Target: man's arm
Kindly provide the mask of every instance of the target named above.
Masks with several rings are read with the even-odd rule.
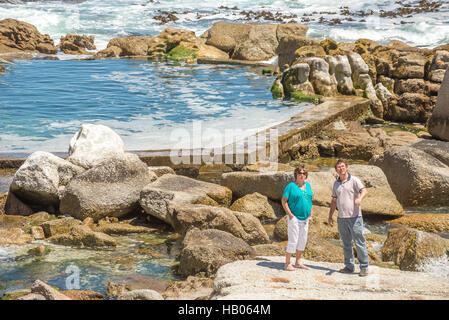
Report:
[[[333,197],[331,202],[329,214],[328,223],[332,228],[333,226],[333,215],[336,209],[337,203],[337,198]]]
[[[367,192],[366,188],[364,188],[360,191],[359,198],[358,196],[355,200],[355,205],[359,206],[361,205],[361,201],[364,199],[368,192]]]

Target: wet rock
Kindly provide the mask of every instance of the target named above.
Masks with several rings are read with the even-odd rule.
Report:
[[[69,156],[67,160],[78,166],[88,169],[94,167],[107,158],[113,158],[124,154],[124,144],[120,136],[107,126],[91,124],[83,124],[78,132],[71,138],[69,146]]]
[[[47,34],[42,35],[35,26],[25,22],[13,19],[5,19],[0,21],[0,53],[28,52],[32,52],[48,54],[56,54],[57,50],[51,37]]]
[[[28,251],[27,253],[31,255],[40,256],[42,256],[48,253],[48,252],[47,248],[43,245],[39,245],[41,246],[38,246],[29,250]]]
[[[92,231],[89,227],[85,226],[76,226],[71,229],[69,233],[54,235],[46,240],[50,242],[56,244],[68,246],[85,247],[89,247],[116,246],[116,242],[114,238],[105,234],[100,232],[96,232]]]
[[[445,141],[449,141],[449,72],[446,72],[445,76],[438,94],[438,99],[435,107],[429,120],[428,126],[428,130],[430,134],[434,137]]]
[[[258,193],[253,193],[238,199],[234,202],[230,208],[231,210],[236,211],[244,212],[252,214],[253,216],[261,220],[268,220],[277,218],[273,209],[269,203],[267,197]]]
[[[31,236],[27,234],[26,234],[19,228],[10,228],[8,229],[0,229],[0,244],[1,246],[6,245],[22,245],[28,243],[29,243],[33,240]]]
[[[228,188],[218,185],[178,175],[167,174],[162,176],[157,180],[143,189],[141,193],[139,202],[145,212],[172,225],[174,225],[172,204],[201,204],[217,206],[222,206],[229,207],[233,193]]]
[[[118,296],[116,300],[164,300],[162,296],[157,292],[153,290],[147,289],[139,289],[141,290],[136,290],[125,292]]]
[[[33,284],[31,288],[31,293],[38,294],[44,296],[46,300],[71,300],[71,299],[57,290],[40,280],[36,280]]]
[[[175,231],[181,234],[186,234],[192,228],[197,228],[202,230],[207,229],[216,229],[228,232],[234,236],[242,239],[250,245],[260,244],[269,242],[269,238],[259,220],[248,213],[242,212],[237,212],[226,208],[201,205],[181,204],[173,207],[173,215],[175,220],[174,225]]]
[[[251,259],[255,254],[254,249],[241,239],[234,236],[229,233],[223,231],[212,229],[207,230],[191,230],[185,237],[183,243],[184,247],[181,252],[178,272],[183,275],[194,275],[199,273],[203,273],[207,276],[211,276],[223,265],[236,260]]]
[[[62,36],[60,40],[60,44],[58,46],[63,53],[68,54],[93,54],[86,50],[96,50],[96,46],[94,44],[94,35],[89,36],[83,35],[67,34],[66,36]]]
[[[59,219],[50,221],[42,223],[40,226],[43,230],[45,235],[47,238],[55,235],[69,233],[72,228],[80,224],[80,221],[76,219],[69,217]]]
[[[375,165],[380,167],[387,177],[390,186],[400,203],[404,206],[445,206],[449,205],[449,157],[447,153],[449,149],[449,143],[436,140],[422,140],[410,145],[399,147],[395,147],[388,150],[381,155],[375,156],[370,160],[370,164]]]
[[[81,167],[77,166],[50,153],[38,151],[31,154],[16,172],[9,190],[26,203],[38,207],[43,207],[48,206],[54,210],[58,207],[60,193],[63,187],[74,177],[84,171]]]
[[[286,89],[282,93],[289,95],[291,92],[298,91],[311,95],[315,94],[314,88],[312,84],[309,80],[310,68],[309,64],[305,63],[298,63],[285,70],[282,76],[282,81],[281,86]]]
[[[96,166],[75,177],[66,187],[61,197],[60,208],[60,212],[64,214],[68,214],[81,220],[90,217],[97,221],[106,216],[119,217],[123,216],[137,209],[141,190],[151,182],[150,174],[146,165],[139,159],[137,155],[126,153],[121,155],[117,154],[113,158],[108,158]]]
[[[414,271],[420,271],[420,267],[431,258],[438,258],[446,255],[449,249],[449,240],[448,240],[436,235],[408,228],[396,228],[389,230],[388,237],[382,249],[382,256],[384,261],[394,261],[395,264],[399,266],[401,270]]]

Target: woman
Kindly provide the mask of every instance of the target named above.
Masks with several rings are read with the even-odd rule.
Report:
[[[309,183],[305,181],[308,176],[305,165],[301,165],[294,170],[294,175],[295,181],[288,184],[283,193],[282,200],[282,205],[288,216],[288,244],[286,250],[286,261],[284,269],[290,271],[294,271],[298,268],[305,269],[310,269],[299,262],[307,241],[308,228],[312,220],[312,196],[313,194]],[[293,267],[290,262],[291,255],[296,252],[296,262]]]

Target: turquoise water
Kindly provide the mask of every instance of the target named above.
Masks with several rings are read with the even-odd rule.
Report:
[[[143,60],[116,59],[112,60],[58,60],[30,60],[24,61],[16,60],[14,65],[9,65],[6,73],[0,76],[0,154],[37,151],[66,152],[70,138],[77,132],[83,122],[108,125],[121,136],[128,150],[169,149],[178,141],[170,141],[170,134],[178,129],[192,130],[193,121],[201,121],[203,129],[212,128],[221,131],[236,129],[257,131],[288,119],[311,105],[290,103],[274,100],[269,91],[274,77],[261,76],[248,67],[236,66],[217,66],[164,62],[160,63]]]

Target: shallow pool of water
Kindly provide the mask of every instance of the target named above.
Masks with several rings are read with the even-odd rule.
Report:
[[[69,289],[92,290],[99,292],[105,296],[107,283],[111,281],[119,281],[125,277],[139,275],[164,280],[180,280],[171,267],[176,260],[171,252],[172,242],[167,241],[168,234],[152,234],[138,234],[127,236],[116,236],[119,245],[113,249],[99,249],[75,248],[50,244],[43,241],[38,241],[22,246],[6,246],[0,247],[0,297],[3,293],[28,288],[37,278],[65,290]],[[36,256],[29,254],[28,250],[42,244],[51,250],[45,256]]]

